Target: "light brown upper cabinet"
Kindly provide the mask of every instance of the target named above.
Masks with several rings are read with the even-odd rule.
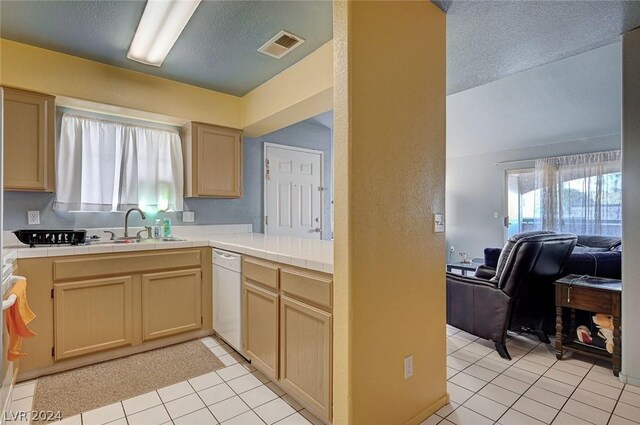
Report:
[[[11,191],[32,191],[53,192],[55,187],[54,161],[55,157],[55,98],[49,95],[10,88],[3,87],[4,101],[4,189]]]
[[[243,151],[242,130],[232,129],[194,122],[192,122],[183,127],[183,143],[185,166],[185,197],[207,197],[238,198],[242,197]]]

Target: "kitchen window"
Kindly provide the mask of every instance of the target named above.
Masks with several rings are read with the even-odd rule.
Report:
[[[163,211],[183,211],[183,161],[180,137],[177,130],[148,127],[69,114],[62,115],[57,162],[56,196],[55,209],[63,211],[124,211],[132,207],[138,207],[148,212]]]

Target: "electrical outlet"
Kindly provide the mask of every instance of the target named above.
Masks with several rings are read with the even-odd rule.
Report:
[[[28,224],[31,225],[36,225],[40,224],[40,218],[39,211],[28,211]]]
[[[410,355],[404,358],[404,379],[406,379],[410,378],[413,374],[413,357],[414,356]]]
[[[497,219],[499,216],[498,212],[495,212],[493,213],[494,219]]]
[[[193,211],[183,211],[182,216],[182,221],[185,222],[194,222],[195,214]]]
[[[452,254],[455,250],[454,246],[452,245],[451,244],[450,251]]]

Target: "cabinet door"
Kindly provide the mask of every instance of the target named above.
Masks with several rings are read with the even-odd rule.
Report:
[[[37,93],[7,88],[3,88],[4,98],[4,190],[45,191],[54,192],[55,120],[55,108],[54,97]]]
[[[54,317],[55,339],[55,356],[56,360],[68,358],[131,344],[133,332],[132,305],[132,276],[127,276],[58,284],[54,284]]]
[[[200,329],[202,325],[201,304],[201,269],[192,269],[187,270],[142,274],[142,303],[143,325],[143,340],[145,341],[189,331]]]
[[[243,151],[241,131],[192,122],[190,129],[185,133],[191,148],[191,156],[188,160],[185,167],[187,174],[186,179],[192,179],[187,184],[186,196],[238,198],[242,196]]]
[[[252,364],[272,380],[277,380],[278,372],[278,294],[250,284],[243,283],[244,329],[244,353],[252,360]]]
[[[280,353],[280,383],[282,387],[305,403],[306,407],[318,415],[329,421],[331,420],[332,354],[332,318],[331,314],[285,296],[281,296],[280,332],[281,336]]]

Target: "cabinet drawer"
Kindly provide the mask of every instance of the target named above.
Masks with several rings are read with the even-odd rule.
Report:
[[[200,267],[202,260],[201,249],[184,249],[177,251],[168,251],[130,252],[119,254],[89,255],[57,260],[53,262],[54,277],[55,281],[113,275],[115,273],[138,273],[159,270]]]
[[[601,313],[611,314],[613,305],[611,294],[604,291],[575,287],[561,286],[560,303],[561,306]]]
[[[283,268],[280,273],[280,280],[282,291],[288,295],[326,308],[331,310],[332,304],[332,276],[327,274],[320,273],[316,273],[306,270]]]
[[[278,267],[276,264],[250,257],[243,257],[243,272],[244,278],[255,283],[257,283],[273,289],[278,289]]]

